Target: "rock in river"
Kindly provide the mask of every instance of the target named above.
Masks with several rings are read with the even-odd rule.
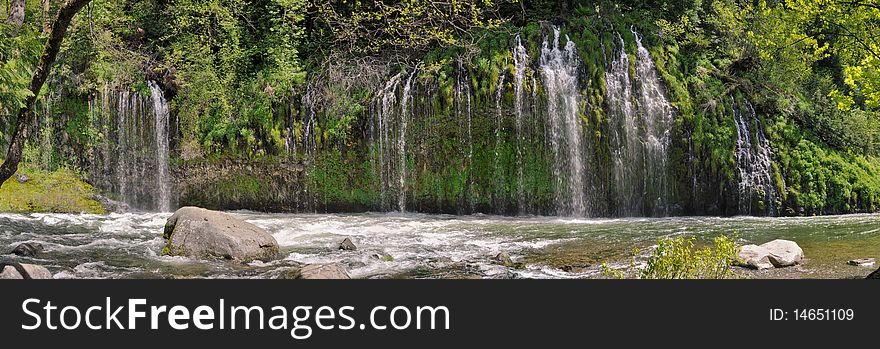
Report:
[[[163,237],[166,241],[166,246],[162,255],[187,256],[201,258],[219,258],[239,260],[245,262],[256,260],[269,260],[276,257],[279,251],[279,246],[274,237],[262,229],[252,224],[245,222],[225,213],[194,207],[183,207],[176,211],[168,220],[165,226]]]
[[[796,265],[802,263],[804,256],[803,251],[795,242],[786,240],[775,240],[761,245],[748,245],[742,246],[738,255],[741,260],[742,266],[748,267],[754,269],[768,269],[774,267],[786,267]]]
[[[763,247],[755,245],[746,245],[741,247],[738,255],[741,261],[741,266],[760,270],[773,268],[774,265],[771,263],[769,257],[770,251]]]
[[[298,279],[350,279],[350,277],[346,271],[339,265],[335,263],[329,264],[310,264],[303,267],[299,272]]]
[[[38,243],[23,243],[18,245],[13,249],[11,253],[19,256],[30,257],[34,257],[43,250],[43,246]]]
[[[358,250],[356,246],[349,238],[345,238],[339,245],[339,250],[352,251]]]
[[[850,265],[864,267],[870,267],[875,265],[875,259],[873,258],[866,258],[862,259],[856,259],[848,261],[849,266]]]
[[[780,240],[779,239],[760,245],[770,252],[769,259],[772,264],[777,267],[785,267],[797,265],[802,263],[804,256],[803,250],[795,242],[786,240]]]
[[[23,279],[25,278],[19,270],[20,267],[27,275],[31,279],[52,279],[52,274],[45,267],[29,264],[5,263],[0,263],[0,279]]]

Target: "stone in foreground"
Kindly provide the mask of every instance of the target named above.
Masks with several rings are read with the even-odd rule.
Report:
[[[769,259],[772,264],[777,267],[785,267],[797,265],[803,263],[804,255],[803,251],[794,241],[782,240],[778,239],[761,245],[761,246],[769,251]]]
[[[303,267],[299,272],[298,279],[350,279],[350,277],[346,271],[339,265],[335,263],[328,264],[310,264]]]
[[[856,259],[848,261],[849,266],[850,265],[864,267],[870,267],[875,265],[875,259],[873,258],[866,258],[862,259]]]
[[[26,264],[20,264],[21,268],[28,274],[31,279],[52,279],[52,274],[44,267],[38,265]],[[12,265],[5,265],[0,272],[0,279],[24,279],[23,275]]]
[[[207,259],[218,258],[237,260],[245,262],[256,260],[269,260],[275,258],[279,252],[279,246],[274,237],[259,227],[236,218],[228,214],[195,207],[183,207],[174,213],[168,220],[165,226],[163,237],[166,241],[166,246],[162,255],[185,256]]]
[[[356,246],[349,238],[345,238],[339,245],[339,250],[352,251],[358,250]]]
[[[749,268],[758,270],[769,269],[774,267],[770,260],[770,251],[761,246],[753,245],[746,245],[741,247],[738,256],[742,266]]]

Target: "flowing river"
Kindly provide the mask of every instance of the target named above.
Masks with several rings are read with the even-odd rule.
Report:
[[[630,263],[633,247],[647,252],[661,237],[695,236],[702,245],[720,234],[736,235],[739,244],[762,243],[778,238],[796,241],[805,250],[806,262],[800,266],[762,271],[741,271],[748,278],[861,278],[876,269],[846,265],[849,259],[880,257],[880,215],[858,215],[799,218],[714,217],[615,219],[577,219],[546,217],[509,217],[478,215],[466,216],[406,214],[268,214],[238,211],[233,214],[271,232],[281,246],[283,261],[243,263],[221,261],[201,261],[188,258],[161,256],[163,227],[170,213],[135,213],[100,215],[58,214],[0,214],[0,253],[6,253],[22,242],[42,243],[44,251],[35,258],[18,258],[23,262],[45,265],[58,278],[270,278],[291,261],[306,263],[338,262],[355,278],[598,278],[602,262],[621,266]],[[503,251],[508,252],[515,265],[508,267],[493,263],[492,257]],[[358,247],[357,251],[339,251],[336,246],[348,236]]]

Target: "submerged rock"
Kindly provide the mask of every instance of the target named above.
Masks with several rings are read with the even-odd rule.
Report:
[[[391,255],[384,252],[381,252],[373,254],[374,257],[380,260],[387,262],[391,262],[395,259]]]
[[[43,246],[38,243],[23,243],[16,246],[10,253],[20,256],[29,257],[34,257],[43,250]]]
[[[514,264],[513,263],[508,252],[504,251],[503,251],[499,253],[491,260],[495,263],[498,264],[505,266],[511,266]]]
[[[303,267],[299,270],[299,274],[294,278],[299,279],[350,279],[350,277],[346,271],[339,264],[333,263],[328,264],[310,264]]]
[[[95,194],[93,199],[101,204],[108,212],[121,213],[127,213],[132,211],[132,208],[127,204],[123,202],[113,200],[99,194]]]
[[[52,274],[44,267],[38,265],[26,264],[17,264],[27,275],[29,279],[52,279]],[[16,263],[0,263],[2,270],[0,270],[0,279],[25,279],[25,276],[23,276],[15,265]]]
[[[166,241],[166,246],[163,251],[162,255],[185,256],[200,258],[219,258],[239,260],[246,262],[254,260],[269,260],[275,258],[279,252],[279,246],[274,237],[262,229],[254,225],[238,219],[228,214],[195,207],[183,207],[174,213],[168,220],[165,226],[163,237]]]
[[[772,264],[777,267],[786,267],[803,263],[804,254],[802,249],[794,241],[782,240],[778,239],[761,245],[761,246],[770,252],[769,259]]]
[[[763,247],[755,245],[746,245],[741,247],[740,251],[737,253],[740,260],[740,265],[748,268],[760,270],[773,268],[774,266],[770,261],[770,251]]]
[[[850,265],[864,267],[869,267],[874,266],[875,262],[875,258],[866,258],[862,259],[856,259],[848,261],[849,266]]]
[[[339,250],[352,251],[358,250],[356,246],[349,238],[345,238],[339,245]]]

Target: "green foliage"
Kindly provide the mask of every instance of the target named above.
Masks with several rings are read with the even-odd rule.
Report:
[[[24,164],[18,173],[27,175],[30,179],[24,184],[18,182],[15,177],[8,179],[0,188],[0,212],[16,212],[89,213],[101,214],[106,213],[106,209],[94,199],[95,189],[81,179],[81,175],[72,170],[65,168],[60,168],[51,172],[35,169],[32,165]]]
[[[276,106],[286,110],[293,88],[305,81],[296,45],[304,32],[299,23],[303,19],[304,1],[278,0],[253,1],[231,0],[198,1],[180,0],[171,3],[163,10],[170,20],[166,34],[161,39],[167,43],[167,62],[176,68],[181,90],[173,104],[188,132],[183,136],[188,139],[197,139],[208,152],[239,151],[251,155],[263,152],[277,154],[283,147],[282,131],[276,119]]]
[[[628,278],[651,279],[727,279],[739,277],[730,267],[737,265],[739,248],[733,239],[722,234],[714,239],[712,246],[697,248],[695,244],[696,240],[693,236],[687,240],[683,237],[661,239],[645,262],[643,267],[639,267],[636,260],[638,253],[637,248],[633,253],[633,265],[627,270],[621,270],[613,269],[603,262],[602,269],[602,276],[619,279]]]

